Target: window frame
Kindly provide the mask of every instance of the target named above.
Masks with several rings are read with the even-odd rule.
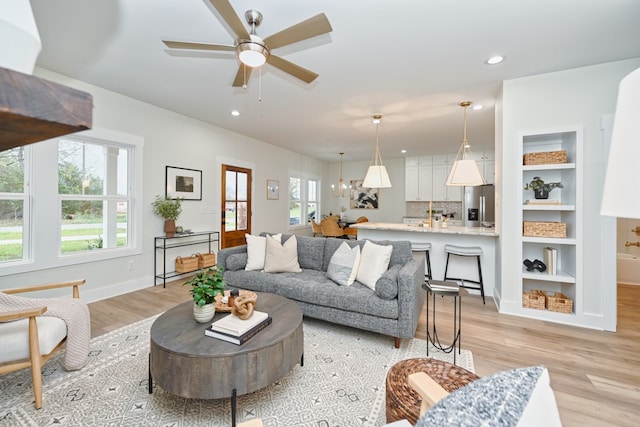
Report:
[[[28,216],[29,226],[24,232],[23,242],[30,250],[21,260],[0,263],[0,277],[8,275],[132,256],[142,254],[143,232],[143,158],[144,138],[112,130],[94,129],[41,142],[30,147],[33,150],[29,166],[28,195],[31,211],[23,213],[23,218]],[[127,246],[101,249],[96,251],[86,251],[61,254],[61,227],[62,223],[61,206],[62,196],[58,194],[58,143],[60,139],[114,146],[128,149],[130,158],[127,166],[128,180],[128,193],[130,220],[127,226],[130,240]],[[51,206],[55,206],[55,215],[57,219],[52,220]],[[111,196],[101,195],[101,200],[106,200]]]

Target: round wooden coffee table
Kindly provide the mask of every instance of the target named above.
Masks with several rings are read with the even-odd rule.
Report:
[[[209,399],[232,398],[232,422],[235,427],[236,396],[253,392],[268,386],[289,373],[297,363],[303,364],[303,335],[302,312],[296,303],[288,299],[274,294],[258,293],[257,310],[266,312],[274,319],[270,325],[242,345],[237,345],[205,336],[204,331],[210,326],[210,322],[203,324],[195,322],[193,314],[193,302],[189,301],[173,308],[158,317],[151,327],[150,359],[149,364],[149,392],[152,392],[153,382],[170,393],[187,398]],[[216,313],[214,321],[229,313]]]

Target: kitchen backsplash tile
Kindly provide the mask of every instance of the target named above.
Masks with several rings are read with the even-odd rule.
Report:
[[[454,214],[454,219],[459,220],[463,219],[462,216],[462,202],[448,202],[434,201],[432,204],[432,209],[447,214]],[[406,202],[406,217],[412,217],[423,218],[428,216],[429,202]]]

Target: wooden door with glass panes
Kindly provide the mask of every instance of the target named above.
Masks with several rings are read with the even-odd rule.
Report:
[[[251,193],[252,171],[249,169],[222,164],[222,201],[221,205],[223,208],[221,218],[221,247],[224,248],[242,245],[246,243],[245,237],[245,233],[251,234]]]

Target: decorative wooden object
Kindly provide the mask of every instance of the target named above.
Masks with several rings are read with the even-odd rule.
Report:
[[[33,76],[8,69],[0,67],[0,152],[16,147],[45,140],[59,136],[84,130],[90,129],[92,125],[93,96],[90,94]]]

